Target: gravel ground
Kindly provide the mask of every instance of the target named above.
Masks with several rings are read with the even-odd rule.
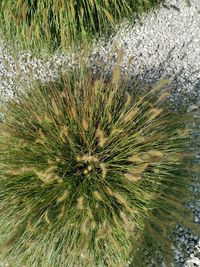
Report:
[[[125,22],[114,36],[108,40],[103,40],[92,46],[92,55],[88,61],[92,67],[95,74],[102,70],[102,62],[105,63],[107,72],[111,71],[116,61],[116,52],[110,56],[114,44],[116,50],[123,47],[123,59],[121,65],[123,73],[129,73],[135,79],[144,80],[148,82],[153,82],[161,78],[168,78],[173,81],[174,89],[171,99],[175,109],[180,110],[195,110],[200,122],[200,114],[199,114],[200,102],[200,4],[199,0],[168,0],[166,5],[155,12],[146,15],[133,26]],[[75,63],[74,55],[53,54],[53,56],[43,59],[33,57],[30,53],[22,52],[15,56],[11,56],[2,41],[0,44],[0,103],[3,103],[12,96],[14,88],[19,88],[22,81],[30,82],[30,76],[35,79],[39,79],[45,82],[56,78],[61,67],[67,68],[73,66]],[[177,226],[173,236],[174,244],[174,258],[177,267],[200,267],[200,237],[193,234],[187,229],[181,226]],[[200,225],[200,200],[188,204],[194,214],[194,221]],[[200,147],[196,137],[200,131],[200,124],[192,125],[193,129],[193,147]],[[200,193],[200,176],[196,176],[196,182],[190,186],[195,196]],[[146,266],[156,266],[152,263],[148,262]],[[196,159],[200,164],[200,154]],[[100,66],[97,62],[101,62]],[[132,59],[131,64],[129,59]]]

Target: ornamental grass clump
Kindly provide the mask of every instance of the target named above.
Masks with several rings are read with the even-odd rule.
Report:
[[[43,1],[37,0],[1,0],[0,7],[0,27],[6,37],[12,41],[17,42],[21,48],[34,48],[33,51],[42,49],[51,50],[60,47],[63,49],[67,49],[77,44],[80,45],[80,41],[88,41],[96,36],[96,34],[109,33],[111,28],[113,28],[124,18],[130,18],[134,11],[138,13],[148,9],[152,6],[163,1],[161,0],[115,0],[113,1],[105,0],[47,0]]]
[[[191,161],[192,153],[186,152],[190,141],[190,134],[185,123],[192,118],[189,113],[185,116],[173,113],[165,102],[170,93],[165,90],[168,82],[163,80],[152,87],[138,88],[135,83],[121,78],[120,69],[115,67],[111,81],[101,77],[95,80],[88,70],[83,68],[63,75],[59,81],[46,84],[35,84],[32,89],[20,94],[9,102],[4,111],[4,118],[0,129],[0,258],[15,266],[59,267],[85,266],[89,267],[126,266],[129,259],[133,260],[133,266],[143,266],[144,262],[141,256],[144,249],[149,247],[154,252],[159,248],[163,249],[165,262],[170,262],[170,242],[168,238],[170,231],[178,221],[188,226],[192,225],[183,204],[190,194],[186,188],[190,180],[187,161]]]

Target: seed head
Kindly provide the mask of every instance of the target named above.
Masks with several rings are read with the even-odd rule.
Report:
[[[86,120],[84,118],[82,121],[82,126],[85,131],[89,130],[88,129],[88,124]]]
[[[139,111],[139,108],[133,108],[133,109],[129,111],[127,115],[125,115],[124,119],[123,119],[125,123],[127,123],[132,120],[133,120],[135,116],[136,116]]]
[[[48,214],[48,209],[46,212],[45,210],[44,217],[45,221],[47,224],[51,224]]]
[[[107,140],[107,138],[106,138],[104,133],[103,130],[102,130],[98,128],[96,131],[96,136],[98,137],[99,141],[99,145],[100,147],[104,147],[105,144]]]
[[[101,162],[100,167],[102,171],[102,178],[105,179],[106,177],[107,172],[107,168],[106,168],[105,164],[102,163]]]
[[[84,197],[82,196],[78,198],[77,201],[77,208],[81,210],[85,209],[84,208]]]
[[[69,192],[67,191],[65,191],[57,200],[58,203],[65,201],[68,197],[69,196]]]
[[[129,173],[125,173],[125,178],[126,178],[130,181],[135,182],[139,181],[141,178],[141,176],[137,176],[133,174]]]
[[[94,191],[93,193],[94,197],[98,200],[103,201],[101,194],[97,191]]]

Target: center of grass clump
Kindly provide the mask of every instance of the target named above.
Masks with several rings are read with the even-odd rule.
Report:
[[[100,169],[98,165],[97,166],[98,160],[98,158],[96,157],[92,157],[94,156],[88,155],[87,154],[82,156],[77,156],[77,158],[76,159],[79,164],[78,165],[78,169],[79,169],[81,174],[85,174],[86,175],[91,174],[95,175],[95,172],[99,172]]]
[[[178,221],[183,211],[182,202],[188,194],[187,152],[189,141],[189,132],[185,125],[186,118],[169,111],[165,104],[169,92],[161,91],[162,87],[167,85],[166,81],[159,82],[154,87],[143,90],[125,80],[121,81],[120,72],[117,67],[113,73],[113,79],[109,81],[102,79],[95,80],[84,70],[61,77],[61,81],[45,85],[37,84],[29,91],[10,101],[5,112],[0,131],[0,205],[1,214],[0,229],[2,255],[11,260],[20,255],[15,266],[37,266],[103,266],[125,266],[131,253],[135,260],[146,244],[142,237],[148,235],[147,243],[158,249],[162,245],[165,252],[170,250],[167,234],[174,221]],[[135,266],[143,266],[141,262]]]

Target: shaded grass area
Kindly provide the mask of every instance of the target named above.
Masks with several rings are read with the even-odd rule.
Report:
[[[34,50],[40,50],[51,51],[59,47],[62,49],[67,49],[70,47],[81,43],[90,41],[98,35],[108,34],[115,28],[116,24],[120,23],[124,17],[133,20],[133,13],[139,15],[164,1],[160,0],[116,0],[112,1],[104,0],[61,0],[47,0],[43,1],[33,0],[28,1],[24,0],[12,1],[14,0],[2,0],[0,6],[0,29],[6,37],[8,41],[16,43],[23,49],[31,48]]]

